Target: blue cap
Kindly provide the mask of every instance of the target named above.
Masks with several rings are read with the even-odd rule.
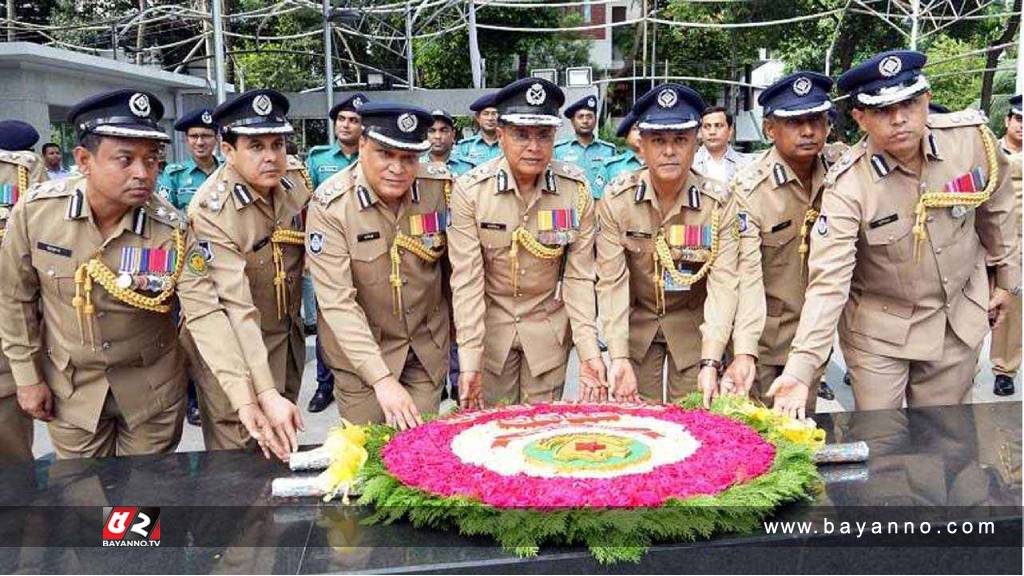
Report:
[[[220,127],[222,134],[233,133],[241,135],[290,134],[294,131],[286,116],[289,109],[289,102],[283,94],[274,90],[266,89],[246,91],[233,100],[220,104],[213,113],[213,119]]]
[[[143,138],[169,142],[170,138],[157,123],[163,118],[164,106],[155,95],[144,91],[128,89],[121,89],[99,94],[79,102],[68,112],[69,123],[75,127],[79,139],[88,134],[126,138]]]
[[[874,108],[883,107],[916,97],[930,89],[930,84],[921,71],[927,60],[925,54],[915,51],[897,50],[877,54],[868,60],[843,73],[839,79],[838,84],[840,90],[851,95],[856,107]]]
[[[2,120],[0,123],[0,149],[13,152],[18,151],[30,150],[39,141],[39,133],[29,124],[19,120]]]
[[[433,117],[430,112],[419,107],[389,102],[370,102],[361,107],[360,113],[363,125],[363,135],[385,146],[403,150],[422,152],[431,148],[426,134],[433,122]]]
[[[621,121],[616,131],[616,136],[622,138],[626,137],[636,122],[637,118],[632,109],[631,109]]]
[[[366,95],[362,93],[355,93],[337,103],[329,110],[329,116],[333,122],[341,111],[346,111],[360,113],[363,106],[370,101]]]
[[[1018,94],[1013,96],[1008,99],[1010,106],[1010,113],[1020,116],[1022,115],[1022,95]]]
[[[183,115],[174,125],[175,131],[187,132],[190,128],[197,127],[210,129],[216,131],[218,127],[214,122],[213,117],[213,111],[208,108],[200,108],[189,112]]]
[[[442,109],[435,109],[429,112],[434,121],[440,120],[448,124],[452,127],[456,126],[454,117],[449,114],[446,110]]]
[[[775,82],[761,92],[757,100],[764,110],[764,116],[795,117],[825,112],[833,108],[829,95],[833,82],[829,77],[816,72],[804,71],[799,71]]]
[[[477,113],[482,111],[487,108],[493,108],[494,107],[493,99],[496,93],[490,93],[479,97],[470,104],[470,110]]]
[[[700,95],[692,89],[684,85],[673,83],[667,83],[655,87],[642,96],[634,106],[633,111],[637,117],[640,131],[655,130],[685,130],[697,127],[700,123],[701,113],[706,106]]]
[[[598,109],[598,102],[596,96],[591,95],[580,99],[566,107],[563,114],[567,119],[572,119],[577,111],[585,109],[596,113]]]
[[[559,115],[559,110],[564,103],[564,92],[555,84],[545,79],[529,77],[511,83],[500,90],[493,97],[493,106],[498,110],[501,121],[511,124],[527,126],[560,126],[562,121]]]

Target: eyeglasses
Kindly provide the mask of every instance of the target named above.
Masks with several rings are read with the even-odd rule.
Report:
[[[212,140],[216,137],[212,134],[190,134],[186,136],[189,141]]]
[[[513,142],[519,145],[525,145],[533,142],[542,145],[553,143],[555,136],[555,131],[545,131],[532,134],[524,130],[512,130],[508,132],[509,136]]]

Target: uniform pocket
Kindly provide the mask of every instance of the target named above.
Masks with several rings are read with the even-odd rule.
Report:
[[[870,295],[862,298],[855,311],[850,330],[868,337],[897,345],[904,345],[906,342],[915,305],[901,301],[876,295]]]
[[[52,254],[44,250],[34,249],[32,255],[33,265],[36,269],[39,279],[40,287],[43,292],[55,295],[68,300],[74,296],[75,290],[74,276],[77,265],[71,258]]]
[[[49,360],[49,369],[44,371],[48,385],[53,393],[58,397],[62,399],[66,399],[72,396],[74,392],[74,385],[73,381],[74,367],[71,363],[69,354],[64,348],[58,347],[48,349],[47,353]]]
[[[481,246],[488,249],[500,249],[507,248],[511,245],[512,231],[508,225],[501,225],[505,228],[500,228],[496,226],[490,227],[485,223],[481,225],[478,231]]]
[[[389,248],[382,237],[378,237],[371,240],[357,241],[351,245],[350,252],[353,281],[356,285],[372,285],[387,282],[390,274]]]
[[[913,254],[915,238],[912,233],[914,222],[912,217],[900,215],[898,219],[888,224],[874,228],[869,227],[864,231],[866,242],[872,250],[885,251],[889,260],[896,262],[904,262],[912,258]]]

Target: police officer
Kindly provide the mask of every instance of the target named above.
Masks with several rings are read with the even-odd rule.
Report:
[[[430,146],[429,150],[420,157],[421,162],[445,166],[453,176],[459,176],[473,168],[473,165],[460,158],[452,152],[454,144],[455,132],[455,120],[449,113],[442,109],[436,109],[431,112],[432,122],[427,132],[428,142]]]
[[[698,376],[705,367],[713,371],[719,367],[718,358],[701,361],[700,343],[706,293],[723,287],[708,285],[707,274],[716,263],[721,234],[727,229],[728,215],[724,212],[726,190],[723,182],[713,181],[692,170],[692,161],[697,148],[697,129],[704,104],[699,94],[688,87],[671,83],[656,86],[639,100],[634,108],[641,136],[640,149],[648,167],[621,175],[607,186],[605,198],[599,203],[597,253],[599,302],[612,363],[609,379],[615,400],[635,401],[638,395],[646,400],[675,401],[698,388]],[[705,346],[711,341],[727,341],[729,317],[715,323],[722,334],[704,334]],[[667,363],[667,384],[663,377]]]
[[[299,393],[305,350],[300,313],[302,271],[304,267],[304,233],[300,216],[311,195],[303,166],[286,157],[286,137],[294,131],[286,116],[290,104],[284,96],[274,90],[252,90],[216,108],[213,119],[220,127],[225,164],[199,188],[189,210],[189,221],[197,242],[197,250],[188,255],[188,265],[182,277],[181,300],[186,326],[203,358],[196,375],[207,449],[247,448],[255,442],[284,458],[297,448],[296,431],[303,426],[295,403]]]
[[[178,444],[182,429],[186,376],[175,324],[170,313],[188,242],[186,225],[173,206],[155,194],[160,149],[169,138],[158,126],[164,107],[152,94],[134,90],[118,90],[89,98],[71,108],[69,120],[76,130],[79,144],[73,152],[81,175],[34,186],[12,212],[0,254],[0,334],[14,377],[20,406],[35,418],[46,421],[58,458],[115,456],[172,452]]]
[[[604,162],[616,154],[616,149],[614,145],[599,138],[594,134],[597,128],[597,97],[587,96],[568,106],[564,112],[564,116],[569,119],[574,131],[574,137],[559,142],[554,149],[554,159],[576,164],[586,173],[594,198],[600,198],[606,183],[603,167]]]
[[[307,167],[312,181],[313,191],[329,177],[357,161],[358,157],[359,140],[362,133],[362,123],[360,110],[369,100],[364,93],[355,93],[335,105],[328,113],[334,127],[337,142],[333,145],[325,145],[313,147],[308,154]],[[324,362],[320,339],[317,335],[315,347],[317,375],[317,389],[311,398],[307,407],[310,412],[317,413],[327,408],[334,399],[333,395],[334,381],[333,374]],[[304,299],[310,308],[315,307],[315,298],[308,297],[315,292],[311,280],[307,275],[304,281]],[[307,310],[307,316],[315,316],[314,312]]]
[[[356,93],[337,103],[328,113],[335,133],[336,141],[335,145],[325,145],[315,146],[308,151],[307,167],[314,189],[335,173],[355,162],[358,158],[359,139],[362,133],[361,107],[370,100],[362,93]]]
[[[383,422],[404,430],[422,423],[421,413],[437,412],[448,367],[450,310],[445,288],[446,196],[451,190],[451,176],[444,166],[420,163],[417,157],[431,146],[426,134],[436,119],[428,111],[411,106],[373,102],[362,109],[364,127],[359,162],[334,175],[318,189],[307,220],[307,239],[310,267],[316,284],[325,359],[334,372],[339,414],[354,423]]]
[[[722,283],[736,286],[737,292],[717,291],[709,294],[709,306],[724,306],[737,312],[733,332],[734,358],[722,382],[723,390],[744,395],[749,391],[759,400],[764,401],[763,393],[782,371],[800,316],[807,280],[806,258],[811,230],[819,215],[825,175],[846,149],[843,144],[825,145],[830,131],[829,111],[833,108],[829,95],[833,82],[826,76],[813,72],[799,71],[777,81],[763,91],[757,100],[765,115],[764,131],[774,145],[753,163],[740,170],[734,178],[729,202],[737,216],[734,236],[728,239],[722,250],[735,252],[722,260],[737,261],[735,268],[715,267],[710,275],[737,276]],[[709,357],[720,359],[726,342],[717,342],[708,351]],[[806,412],[813,412],[818,395],[808,394]],[[816,388],[824,369],[824,364],[811,382]]]
[[[501,115],[497,134],[503,155],[470,171],[456,182],[452,197],[452,225],[449,231],[449,254],[453,269],[451,279],[460,365],[459,388],[461,405],[472,407],[485,403],[560,400],[569,350],[574,343],[581,361],[581,398],[606,397],[604,365],[599,352],[595,325],[593,200],[582,172],[578,168],[551,160],[556,128],[562,122],[557,114],[565,96],[555,84],[535,77],[514,82],[495,94],[493,104]]]
[[[625,139],[626,148],[623,152],[605,160],[603,164],[603,179],[605,183],[612,181],[620,174],[637,170],[644,166],[643,160],[639,155],[640,132],[636,125],[636,116],[631,109],[621,122],[616,132],[616,136]]]
[[[1006,319],[1003,324],[993,329],[990,358],[992,362],[995,379],[993,393],[999,396],[1008,396],[1014,394],[1014,379],[1021,364],[1021,328],[1022,310],[1021,295],[1012,295]],[[1003,151],[1009,159],[1011,180],[1016,197],[1017,216],[1015,217],[1019,242],[1021,238],[1022,187],[1022,95],[1015,95],[1009,99],[1010,107],[1005,119],[1006,132],[1000,142]]]
[[[198,188],[219,165],[215,152],[217,145],[217,128],[213,121],[211,108],[199,108],[184,115],[174,124],[174,130],[185,133],[190,156],[184,163],[169,164],[163,171],[158,181],[158,193],[178,209],[184,211]],[[194,381],[190,380],[187,391],[186,420],[193,426],[200,426],[200,415]],[[194,344],[187,340],[183,343],[187,354],[194,352]]]
[[[219,166],[219,162],[215,155],[217,144],[217,128],[213,121],[212,110],[205,108],[200,108],[183,115],[174,125],[174,130],[185,133],[190,157],[185,162],[169,164],[164,170],[158,181],[158,193],[180,210],[185,210],[198,188]]]
[[[39,141],[39,135],[31,125],[17,120],[2,120],[0,124],[0,242],[2,242],[8,217],[14,205],[27,191],[30,185],[44,181],[48,178],[44,163],[30,150]],[[33,423],[31,417],[19,408],[15,393],[16,387],[10,366],[0,347],[0,464],[32,460]]]
[[[498,141],[497,131],[499,115],[493,101],[495,94],[491,93],[477,98],[470,106],[470,110],[474,112],[474,118],[479,129],[476,135],[460,140],[456,145],[455,155],[460,159],[467,162],[475,167],[501,155],[502,151]]]
[[[809,281],[801,317],[785,369],[768,390],[777,411],[798,415],[803,413],[809,386],[828,355],[837,323],[843,353],[850,373],[857,409],[899,408],[905,400],[911,406],[961,403],[969,398],[978,352],[991,320],[997,326],[1008,309],[1010,292],[1020,290],[1020,258],[1013,197],[1006,158],[977,111],[928,116],[929,82],[921,70],[927,57],[914,51],[891,51],[876,55],[840,76],[839,88],[851,96],[853,118],[868,136],[843,156],[826,177],[821,213],[813,229],[809,260]],[[994,287],[990,292],[986,272],[986,258],[994,273]]]

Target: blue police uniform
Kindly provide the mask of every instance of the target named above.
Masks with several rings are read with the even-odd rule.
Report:
[[[502,151],[497,141],[489,145],[484,139],[481,133],[464,139],[456,143],[452,155],[474,167],[502,155]],[[494,108],[494,92],[477,98],[470,106],[471,111],[478,113],[488,108]]]
[[[194,159],[190,158],[185,163],[175,163],[167,165],[159,177],[157,189],[160,196],[167,200],[179,210],[186,210],[197,189],[202,185],[210,174],[206,173],[195,163]],[[221,162],[214,157],[215,164],[214,169],[218,168]]]
[[[589,145],[584,145],[576,138],[566,139],[556,144],[553,153],[553,159],[576,164],[584,171],[590,184],[592,193],[595,198],[600,198],[603,193],[603,188],[607,181],[604,169],[604,162],[616,154],[616,149],[614,145],[600,139],[595,136]],[[573,103],[564,110],[564,117],[571,119],[579,110],[590,110],[596,114],[597,110],[597,100],[595,96],[588,96]]]

